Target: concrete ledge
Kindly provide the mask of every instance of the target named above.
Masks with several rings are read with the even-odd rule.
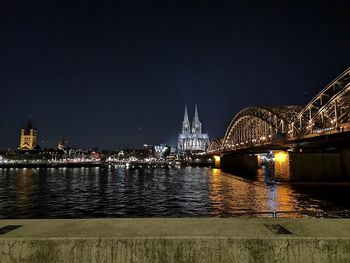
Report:
[[[250,219],[189,218],[181,219],[121,219],[59,220],[0,220],[0,227],[8,225],[21,225],[23,226],[0,236],[0,262],[123,262],[150,262],[154,263],[163,262],[171,263],[192,262],[199,262],[203,263],[212,262],[350,262],[350,219]],[[280,224],[287,228],[293,234],[275,234],[265,227],[265,224]]]

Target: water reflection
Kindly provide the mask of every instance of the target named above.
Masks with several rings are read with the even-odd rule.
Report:
[[[213,174],[209,177],[210,181],[210,198],[214,208],[212,212],[215,215],[224,215],[226,214],[231,215],[236,213],[245,212],[265,211],[269,210],[269,200],[268,196],[269,190],[262,184],[225,173],[220,170],[208,171]]]
[[[262,167],[258,172],[257,179],[247,179],[223,172],[219,169],[197,168],[166,169],[126,170],[110,166],[99,168],[66,168],[44,169],[0,169],[0,218],[74,218],[97,217],[116,217],[125,216],[129,217],[166,216],[229,216],[248,212],[285,211],[319,209],[329,210],[350,208],[349,202],[343,200],[349,191],[350,185],[335,186],[326,188],[334,191],[321,191],[322,186],[312,185],[293,185],[286,183],[275,183],[274,178],[274,167]],[[339,195],[333,195],[336,190]]]
[[[15,193],[15,210],[22,210],[23,213],[25,213],[31,209],[32,204],[30,198],[31,193],[32,195],[33,189],[33,182],[35,179],[35,170],[31,169],[29,169],[23,168],[25,169],[20,169],[15,171],[15,179],[16,189],[18,189]]]

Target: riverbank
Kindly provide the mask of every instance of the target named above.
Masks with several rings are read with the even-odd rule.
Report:
[[[0,228],[11,225],[14,230],[0,234],[0,262],[124,262],[150,262],[154,263],[161,262],[173,263],[190,262],[283,262],[350,262],[350,219],[272,219],[194,218],[177,219],[173,218],[144,218],[142,219],[85,219],[47,220],[43,219],[33,220],[0,220]],[[286,234],[285,230],[291,233]]]
[[[42,163],[31,163],[27,162],[29,163],[2,163],[0,164],[0,168],[54,168],[65,167],[69,168],[82,167],[99,167],[103,165],[103,163],[99,162],[74,162],[66,163],[68,162],[56,163],[52,163],[48,162]]]

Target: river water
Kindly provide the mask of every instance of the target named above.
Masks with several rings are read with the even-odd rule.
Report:
[[[246,179],[217,169],[193,167],[166,169],[161,168],[146,170],[135,169],[129,170],[110,166],[98,168],[69,168],[25,169],[4,168],[0,169],[0,218],[85,218],[108,217],[198,217],[234,216],[253,213],[257,217],[259,212],[294,211],[306,210],[311,211],[350,210],[350,202],[347,198],[350,190],[350,184],[343,183],[325,184],[295,184],[275,182],[273,178],[273,169],[262,167],[255,178]],[[298,217],[298,215],[288,214],[289,217]]]

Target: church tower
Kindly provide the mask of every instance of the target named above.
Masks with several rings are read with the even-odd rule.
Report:
[[[32,124],[30,118],[25,129],[24,127],[21,130],[20,145],[20,149],[23,150],[32,150],[36,147],[37,143],[37,130],[32,127]]]
[[[195,105],[195,115],[192,122],[192,133],[202,134],[200,133],[202,133],[201,126],[201,122],[199,120],[197,105]]]
[[[58,142],[57,147],[58,150],[64,150],[65,148],[65,141],[63,137],[62,137],[60,141]]]
[[[185,109],[184,118],[182,126],[182,134],[189,134],[190,132],[190,124],[188,116],[187,107],[187,105],[185,105]]]

